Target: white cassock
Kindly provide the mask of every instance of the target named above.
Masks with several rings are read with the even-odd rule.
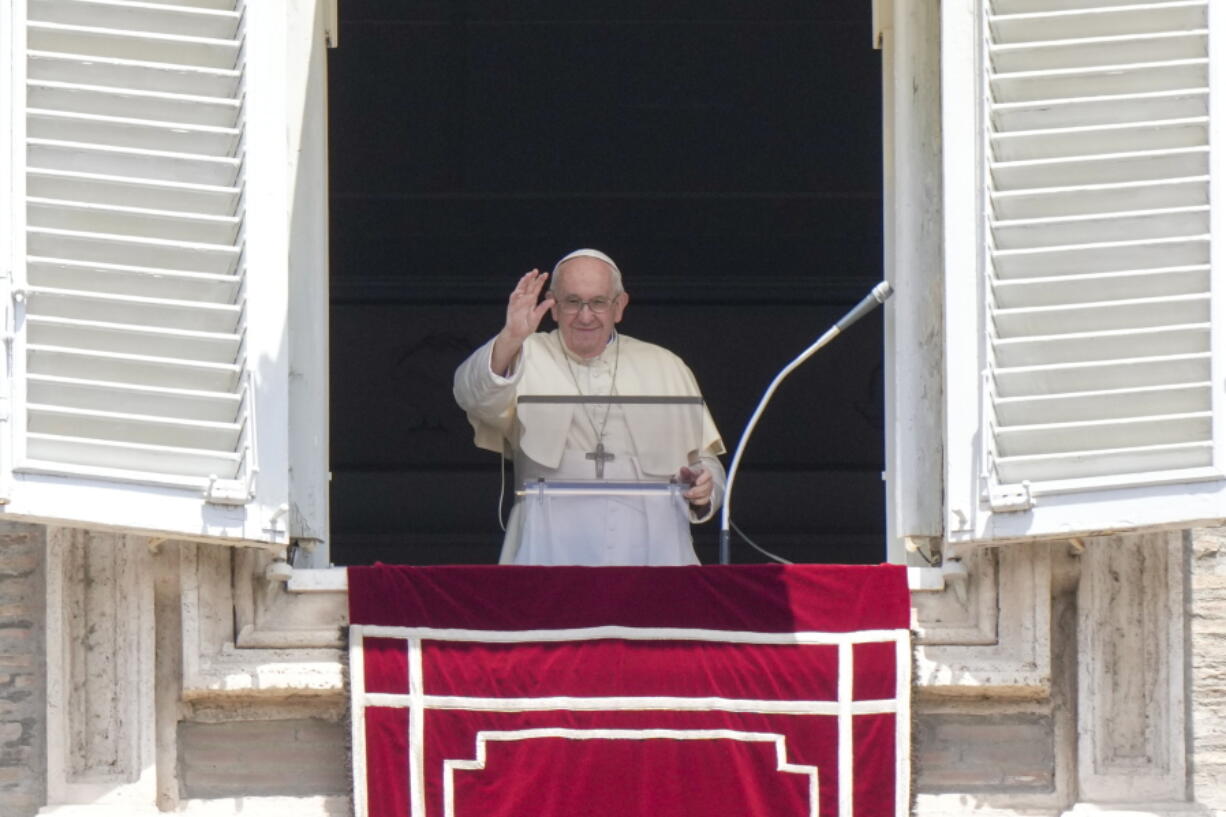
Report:
[[[519,498],[513,507],[500,560],[501,564],[648,565],[696,564],[689,523],[710,520],[722,503],[725,475],[717,456],[726,450],[706,407],[696,407],[689,429],[643,427],[660,423],[662,416],[628,406],[604,404],[533,406],[517,412],[517,399],[527,396],[588,395],[648,395],[668,397],[700,397],[693,374],[677,356],[658,346],[617,333],[599,357],[584,361],[565,350],[557,331],[529,336],[512,370],[503,378],[490,370],[493,339],[475,351],[456,371],[454,395],[474,427],[476,446],[494,451],[507,451],[516,457],[516,487],[539,478],[550,480],[596,477],[593,454],[599,442],[615,456],[604,463],[602,479],[665,482],[684,466],[706,468],[713,476],[712,502],[699,517],[680,494],[682,488],[650,497],[605,495],[580,498],[531,494]]]

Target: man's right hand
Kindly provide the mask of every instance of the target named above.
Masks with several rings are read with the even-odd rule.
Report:
[[[536,331],[545,313],[553,306],[554,298],[548,293],[543,301],[537,302],[549,275],[535,269],[522,276],[509,298],[505,324],[495,342],[491,357],[491,370],[502,377],[509,372],[524,341]]]

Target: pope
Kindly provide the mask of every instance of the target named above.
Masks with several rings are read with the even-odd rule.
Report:
[[[473,426],[476,446],[515,456],[517,485],[539,479],[618,480],[632,482],[676,482],[680,487],[664,502],[613,493],[526,506],[522,496],[512,509],[500,561],[513,564],[654,565],[696,564],[689,523],[711,520],[722,502],[725,472],[717,457],[726,451],[690,369],[673,352],[616,331],[630,302],[617,263],[599,250],[581,249],[564,256],[549,274],[533,269],[520,279],[509,297],[504,327],[457,368],[453,393]],[[634,405],[636,397],[678,398],[694,410],[669,417]],[[537,331],[547,312],[558,325],[553,332]],[[555,404],[541,406],[530,400],[544,396]],[[556,402],[562,395],[579,396],[578,402]]]

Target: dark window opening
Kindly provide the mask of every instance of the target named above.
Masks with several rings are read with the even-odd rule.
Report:
[[[501,327],[506,297],[518,276],[583,245],[603,249],[619,262],[632,298],[621,331],[671,348],[693,368],[730,451],[773,375],[882,278],[880,57],[871,47],[870,5],[862,0],[651,2],[393,3],[347,0],[341,4],[341,48],[330,52],[332,558],[335,563],[493,563],[502,540],[497,521],[498,459],[473,447],[470,427],[450,396],[454,366]],[[736,484],[734,521],[762,545],[796,562],[873,562],[885,559],[880,310],[828,347],[785,382],[755,433]],[[716,523],[695,527],[695,544],[704,563],[716,561]],[[762,561],[748,546],[737,543],[736,561]]]

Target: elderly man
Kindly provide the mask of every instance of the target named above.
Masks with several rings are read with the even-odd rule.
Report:
[[[454,393],[474,428],[476,446],[498,452],[517,452],[516,483],[532,479],[571,478],[581,470],[588,478],[659,481],[674,477],[682,487],[666,502],[611,495],[585,498],[562,505],[542,521],[526,516],[522,500],[513,507],[500,561],[515,564],[697,564],[688,524],[711,519],[722,500],[725,475],[717,456],[726,450],[705,407],[694,405],[692,434],[659,434],[650,416],[623,408],[619,400],[628,395],[694,398],[701,396],[692,373],[678,357],[662,348],[616,332],[629,301],[617,265],[605,253],[585,248],[568,254],[555,265],[552,275],[534,270],[524,275],[510,295],[504,328],[457,368]],[[544,395],[580,395],[587,402],[565,408],[566,414],[526,412],[519,399]],[[547,311],[559,326],[550,333],[536,331]],[[548,279],[551,287],[542,301],[540,296]],[[633,456],[611,454],[613,450],[634,452]]]

